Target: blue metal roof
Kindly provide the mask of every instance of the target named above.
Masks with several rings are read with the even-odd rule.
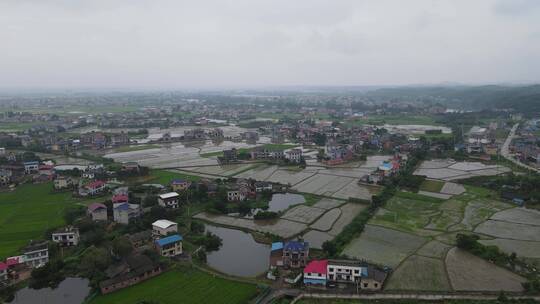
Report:
[[[122,203],[118,205],[113,209],[122,210],[128,210],[129,208],[129,204],[127,203]]]
[[[271,251],[279,250],[283,249],[283,243],[281,242],[275,242],[271,244]]]
[[[297,251],[301,251],[307,249],[308,245],[308,243],[306,242],[293,241],[289,241],[284,244],[284,249],[286,250]]]
[[[174,243],[180,241],[182,241],[183,237],[177,234],[176,234],[157,240],[156,242],[158,245],[162,247],[163,246]]]

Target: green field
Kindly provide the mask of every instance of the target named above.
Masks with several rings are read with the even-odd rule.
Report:
[[[436,193],[440,192],[440,191],[444,185],[444,182],[435,180],[425,180],[420,186],[420,190],[425,191],[432,192],[436,192]]]
[[[131,287],[106,295],[101,295],[93,299],[89,304],[128,303],[138,303],[144,300],[150,301],[152,303],[167,304],[184,303],[182,304],[197,303],[248,303],[250,299],[254,298],[257,293],[257,289],[256,285],[232,281],[217,277],[195,269],[185,267],[181,267],[167,272],[157,277]]]
[[[160,148],[160,146],[158,145],[150,144],[146,144],[148,145],[127,146],[125,146],[117,148],[114,150],[116,153],[123,152],[138,151],[142,150]]]
[[[439,208],[443,200],[438,199],[416,194],[403,192],[398,192],[393,198],[388,201],[384,207],[380,209],[376,215],[371,221],[371,223],[391,228],[409,232],[422,232],[423,228],[427,226],[430,222],[431,218],[437,216],[440,212]]]
[[[163,185],[168,186],[173,179],[184,179],[192,181],[197,181],[201,180],[201,177],[193,175],[189,175],[185,174],[172,172],[164,170],[152,170],[150,173],[151,176],[154,177],[150,182],[162,184]]]
[[[78,202],[85,203],[85,201],[74,199],[70,193],[51,193],[52,189],[51,183],[46,183],[42,184],[27,184],[17,187],[15,191],[11,192],[4,192],[0,193],[0,260],[8,256],[18,254],[20,248],[27,244],[28,240],[42,238],[46,229],[60,226],[64,224],[62,212],[67,206],[73,205]]]

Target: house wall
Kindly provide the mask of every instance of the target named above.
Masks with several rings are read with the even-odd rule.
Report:
[[[384,283],[371,279],[367,279],[365,278],[361,280],[360,287],[363,290],[379,290],[382,288],[383,284]]]
[[[125,288],[146,280],[155,276],[159,275],[162,271],[160,267],[158,267],[150,271],[143,274],[144,275],[134,277],[129,279],[109,286],[103,287],[100,288],[102,294],[106,294]]]
[[[359,281],[363,274],[367,274],[367,268],[359,266],[350,266],[335,264],[330,264],[330,262],[327,266],[327,275],[329,281],[337,281],[354,282]],[[341,278],[338,279],[338,275],[341,275]],[[349,277],[349,279],[346,278],[347,274]]]
[[[97,221],[106,221],[107,219],[107,211],[103,209],[103,210],[96,211],[91,213],[92,219],[92,220]]]

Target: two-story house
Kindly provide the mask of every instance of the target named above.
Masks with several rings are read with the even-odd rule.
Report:
[[[79,242],[80,238],[79,231],[77,228],[70,226],[57,230],[56,231],[52,233],[52,241],[61,245],[62,246],[76,246]]]
[[[170,193],[166,193],[158,195],[158,204],[163,207],[173,209],[177,209],[179,206],[180,197],[178,193],[174,192],[168,192]]]

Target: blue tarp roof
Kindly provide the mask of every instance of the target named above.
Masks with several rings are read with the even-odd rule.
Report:
[[[176,235],[172,235],[158,240],[156,242],[159,246],[163,246],[180,241],[182,241],[183,237],[177,234]]]
[[[304,250],[308,247],[308,243],[307,242],[289,241],[284,244],[284,248],[285,250],[300,251]]]
[[[279,250],[283,249],[283,243],[281,242],[274,242],[276,243],[272,243],[271,247],[271,251]]]

